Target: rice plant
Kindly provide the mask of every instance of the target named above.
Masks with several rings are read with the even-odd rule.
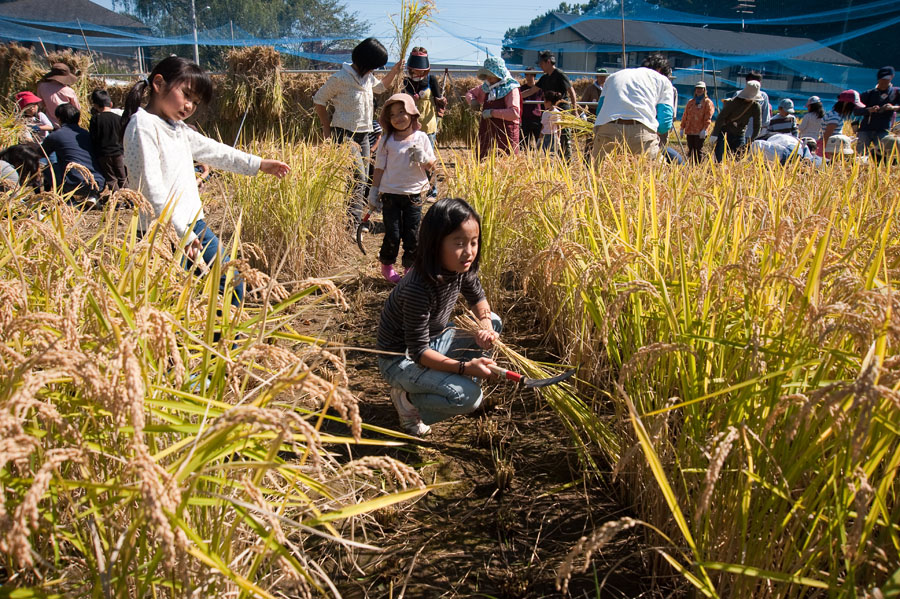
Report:
[[[219,292],[220,262],[199,278],[181,268],[179,243],[160,221],[143,237],[137,235],[137,215],[121,217],[113,204],[127,199],[143,210],[149,207],[137,193],[119,192],[101,219],[88,219],[53,195],[21,192],[0,195],[4,217],[0,235],[0,504],[0,568],[11,596],[210,597],[338,596],[331,578],[343,575],[334,556],[369,547],[360,535],[363,515],[421,495],[427,490],[413,468],[380,456],[339,462],[328,446],[366,443],[355,397],[349,392],[342,360],[290,326],[312,306],[342,305],[340,291],[322,281],[296,285],[291,295],[238,259],[239,227],[229,253],[252,290],[242,308],[232,308]]]
[[[408,55],[413,40],[421,28],[431,22],[433,14],[437,11],[435,0],[401,0],[400,14],[389,17],[396,34],[394,45],[400,60],[405,60]],[[394,80],[392,94],[400,91],[402,83],[402,77],[398,77]]]
[[[498,158],[484,166],[460,154],[449,193],[471,199],[483,216],[484,276],[489,290],[505,283],[504,273],[512,272],[541,309],[547,330],[564,356],[592,386],[581,388],[589,417],[610,427],[614,434],[613,475],[633,501],[640,520],[620,521],[582,540],[560,574],[560,589],[576,563],[589,567],[590,554],[618,530],[642,525],[667,564],[683,576],[686,584],[705,596],[761,597],[862,596],[879,585],[897,592],[900,539],[897,469],[900,464],[898,341],[897,301],[898,245],[896,167],[844,163],[816,171],[802,164],[776,165],[758,160],[680,168],[623,155],[608,157],[597,170],[530,155]]]
[[[225,203],[235,224],[240,223],[243,239],[260,248],[262,254],[253,265],[279,275],[284,282],[323,274],[333,267],[341,253],[353,243],[347,227],[348,182],[352,165],[352,158],[348,147],[334,144],[315,146],[304,143],[286,144],[269,141],[252,143],[248,150],[260,155],[278,156],[290,165],[295,176],[281,180],[268,177],[245,178],[238,175],[222,174],[231,192],[231,198]],[[296,178],[302,178],[302,184],[297,184]]]

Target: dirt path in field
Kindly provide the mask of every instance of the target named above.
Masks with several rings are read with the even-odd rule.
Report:
[[[485,385],[485,403],[493,407],[433,425],[430,437],[397,450],[357,447],[347,449],[355,457],[369,453],[388,454],[418,468],[428,483],[446,483],[410,505],[376,513],[376,536],[367,539],[384,550],[380,553],[356,555],[356,563],[343,564],[347,577],[338,584],[344,598],[423,597],[484,597],[515,598],[560,597],[555,588],[556,570],[572,545],[602,523],[628,514],[617,501],[611,489],[585,484],[580,476],[576,457],[562,424],[534,391],[526,391],[507,384]],[[383,236],[378,229],[364,238],[367,256],[363,256],[348,237],[348,264],[340,270],[351,277],[342,287],[353,309],[346,313],[334,313],[311,319],[310,329],[355,347],[373,347],[381,308],[392,287],[380,275],[376,257]],[[625,534],[594,559],[595,569],[574,578],[570,587],[573,597],[632,597],[653,595],[648,552],[642,550],[640,536]],[[395,430],[400,426],[386,384],[378,372],[373,353],[347,352],[347,368],[351,389],[360,399],[363,422]],[[505,340],[537,359],[553,360],[540,336],[534,310],[511,293],[502,305],[515,306],[502,314]]]

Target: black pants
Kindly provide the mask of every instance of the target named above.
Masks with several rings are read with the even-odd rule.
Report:
[[[385,193],[380,195],[383,205],[383,220],[385,227],[385,234],[379,255],[379,259],[382,264],[394,264],[397,258],[402,240],[404,253],[402,259],[402,266],[407,268],[413,265],[417,248],[417,238],[419,225],[421,218],[422,199],[420,194],[405,195]]]
[[[124,162],[124,155],[121,154],[116,156],[102,156],[97,159],[98,165],[106,180],[106,185],[113,191],[120,189],[124,189],[127,185],[127,181],[126,168]]]
[[[541,130],[542,126],[540,121],[527,120],[523,120],[521,124],[520,147],[524,149],[526,148],[535,149],[540,147],[541,143]]]
[[[686,135],[688,158],[695,163],[701,162],[703,155],[703,147],[705,138],[702,138],[698,135]]]

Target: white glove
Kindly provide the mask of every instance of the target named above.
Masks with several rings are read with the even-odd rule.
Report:
[[[487,119],[491,118],[492,110],[490,109],[486,109],[482,111],[482,117],[483,119]]]
[[[377,211],[381,211],[383,204],[379,197],[379,187],[375,186],[371,186],[368,194],[367,201],[370,208]]]
[[[714,147],[718,139],[718,136],[716,135],[711,135],[709,138],[709,143]]]
[[[480,102],[474,99],[469,100],[469,105],[471,108],[476,110],[480,108],[481,106]]]
[[[707,131],[704,129],[699,132],[699,134],[698,134],[701,140],[705,139],[707,135]]]
[[[415,166],[424,164],[427,160],[426,154],[423,148],[415,145],[408,150],[409,162],[409,166]]]

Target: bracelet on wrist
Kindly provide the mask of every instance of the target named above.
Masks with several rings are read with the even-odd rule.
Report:
[[[459,360],[458,373],[459,375],[463,375],[468,361],[462,360],[460,362]]]

